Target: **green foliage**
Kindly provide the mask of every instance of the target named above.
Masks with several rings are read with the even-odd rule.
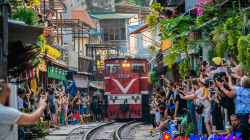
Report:
[[[185,79],[185,75],[186,77],[189,73],[191,69],[190,62],[189,61],[189,57],[186,58],[182,61],[179,63],[179,73],[182,78]]]
[[[209,51],[208,52],[208,60],[211,62],[214,57],[216,57],[216,49],[212,47],[212,49],[211,47]]]
[[[246,35],[248,36],[241,36],[238,41],[237,48],[238,46],[238,51],[239,53],[237,57],[238,61],[241,63],[244,68],[244,72],[247,73],[249,71],[250,65],[250,34]]]
[[[22,7],[13,15],[13,20],[24,21],[26,25],[27,24],[30,25],[34,25],[36,21],[37,17],[36,19],[36,11],[34,9]]]
[[[198,53],[201,48],[201,47],[205,46],[209,46],[210,45],[210,41],[206,40],[202,38],[199,39],[195,41],[190,41],[189,44],[189,48],[190,50],[194,50],[196,54],[197,53]]]
[[[158,21],[158,16],[157,18],[156,14],[149,14],[151,15],[147,15],[146,22],[147,20],[149,30],[154,38],[155,36],[156,38],[156,32],[157,28],[156,27],[159,22]]]
[[[177,57],[180,57],[181,53],[186,53],[187,55],[187,47],[188,43],[187,42],[186,36],[181,36],[181,38],[177,40],[174,40],[178,42],[174,44],[174,46],[169,49],[168,53],[165,57],[165,62],[171,70],[171,68],[172,66],[176,60]]]
[[[159,79],[156,75],[156,72],[152,71],[151,70],[148,74],[148,82],[151,84],[153,84],[159,81]]]
[[[150,8],[153,10],[157,13],[162,14],[163,14],[163,10],[160,3],[154,3]],[[160,10],[160,13],[159,12]]]
[[[191,18],[191,16],[187,15],[183,17],[177,17],[171,20],[164,19],[164,20],[160,22],[161,26],[163,26],[161,31],[162,33],[161,40],[165,40],[167,39],[172,40],[185,35],[188,35],[189,31],[195,27],[197,27],[194,25],[195,19]]]
[[[136,4],[135,0],[128,0],[130,3],[135,4]]]
[[[35,6],[39,6],[40,4],[40,0],[32,0],[32,3],[33,1]]]
[[[224,56],[227,51],[227,42],[225,41],[221,41],[217,43],[216,48],[216,53],[218,57],[224,58]]]
[[[242,22],[244,18],[242,14],[238,14],[237,16],[228,18],[224,24],[224,31],[228,36],[228,44],[233,47],[235,46],[241,34],[241,31],[240,31],[242,28]]]
[[[224,32],[223,25],[224,24],[219,24],[218,26],[214,27],[214,29],[211,33],[211,34],[213,37],[213,41],[217,42],[222,41],[223,41],[221,37],[221,36],[225,34]]]
[[[42,36],[44,35],[40,35],[38,38],[37,46],[38,44],[41,48],[41,53],[43,53],[44,55],[45,51],[46,39]]]
[[[194,126],[193,122],[191,122],[187,125],[189,126],[185,129],[184,130],[185,134],[185,138],[188,138],[194,131]]]
[[[218,8],[218,4],[217,7],[214,8],[207,5],[193,5],[198,8],[199,7],[206,9],[202,11],[202,15],[199,15],[197,18],[197,20],[196,25],[199,26],[208,21],[214,18],[215,17],[217,17],[221,15],[221,11],[219,6]]]
[[[154,53],[156,51],[156,47],[152,45],[152,46],[149,47],[149,51],[150,50]]]
[[[35,131],[42,136],[43,139],[46,135],[47,135],[48,131],[44,129],[44,127],[46,124],[46,122],[43,122],[39,121],[35,124],[29,125],[24,125],[24,129],[27,133],[28,130],[33,131]]]

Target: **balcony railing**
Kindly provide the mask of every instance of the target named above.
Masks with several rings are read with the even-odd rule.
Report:
[[[91,58],[87,57],[78,57],[78,71],[81,72],[89,73],[89,74],[93,72],[93,62]]]

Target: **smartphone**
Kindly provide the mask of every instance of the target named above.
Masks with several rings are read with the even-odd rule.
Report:
[[[227,70],[230,75],[232,73],[231,68],[232,67],[228,67]]]
[[[199,56],[199,61],[202,62],[203,62],[203,57],[201,56]]]
[[[209,86],[210,88],[213,84],[213,80],[209,80]]]
[[[189,84],[189,90],[193,89],[192,88],[191,84]]]
[[[231,58],[231,52],[228,52],[228,58]]]
[[[183,90],[183,88],[179,88],[179,90]]]

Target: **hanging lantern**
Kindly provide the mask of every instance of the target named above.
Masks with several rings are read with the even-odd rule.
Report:
[[[67,75],[67,72],[69,71],[64,71],[64,74]]]
[[[54,72],[54,67],[51,67],[51,72]]]
[[[58,68],[55,68],[55,72],[58,72]]]
[[[65,74],[64,70],[61,70],[62,75],[64,75]]]
[[[62,70],[60,69],[59,69],[59,70],[60,75]]]

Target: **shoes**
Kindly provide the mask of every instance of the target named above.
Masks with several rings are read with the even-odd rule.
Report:
[[[207,138],[209,139],[214,137],[214,135],[211,135]]]
[[[50,126],[50,128],[57,128],[54,126]]]
[[[156,128],[153,127],[149,130],[154,130]]]

